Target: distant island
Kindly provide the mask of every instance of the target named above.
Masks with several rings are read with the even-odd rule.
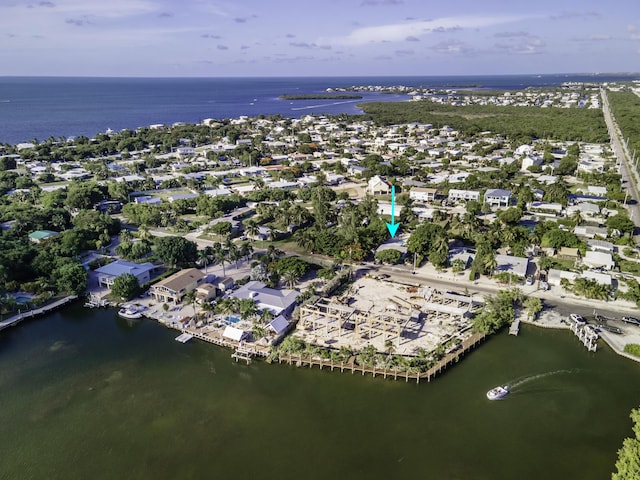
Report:
[[[279,98],[285,100],[311,100],[320,99],[325,100],[348,99],[361,99],[364,97],[362,95],[352,94],[346,94],[319,93],[315,94],[291,94],[293,95],[285,94],[280,96]]]

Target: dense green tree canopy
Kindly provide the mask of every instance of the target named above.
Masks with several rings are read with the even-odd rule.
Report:
[[[198,258],[197,244],[182,237],[169,236],[167,237],[158,237],[154,239],[155,252],[159,259],[169,266],[182,267],[194,263]]]
[[[140,292],[140,286],[138,280],[133,274],[125,273],[115,278],[112,286],[111,291],[116,297],[128,300],[137,296]]]
[[[616,462],[616,471],[612,476],[612,480],[636,480],[640,478],[640,409],[633,409],[630,416],[633,422],[633,436],[625,439],[622,447],[618,452],[618,458]]]

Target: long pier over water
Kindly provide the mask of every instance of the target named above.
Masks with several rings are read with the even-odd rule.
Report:
[[[72,295],[63,298],[51,303],[35,309],[25,311],[0,322],[0,330],[2,330],[15,325],[26,319],[35,317],[52,311],[77,299],[77,295]]]

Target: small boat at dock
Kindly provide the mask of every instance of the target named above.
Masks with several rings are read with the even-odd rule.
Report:
[[[124,305],[119,309],[118,314],[121,317],[128,319],[138,319],[142,318],[145,307],[141,305],[131,304],[127,305]]]
[[[509,386],[505,385],[503,386],[499,386],[492,389],[488,391],[486,395],[489,400],[498,400],[504,398],[509,392],[510,391]]]

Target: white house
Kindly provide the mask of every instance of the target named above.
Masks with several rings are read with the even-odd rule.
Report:
[[[495,273],[510,273],[519,277],[525,277],[528,275],[529,265],[529,258],[518,257],[507,255],[495,254],[496,264]]]
[[[410,190],[409,195],[412,200],[422,202],[429,202],[434,201],[437,193],[437,189],[431,188],[415,187]]]
[[[260,310],[268,310],[275,315],[282,315],[287,316],[293,309],[300,292],[293,290],[284,289],[280,290],[266,287],[264,283],[257,281],[250,281],[229,295],[241,299],[252,299]]]
[[[529,167],[536,166],[541,166],[543,162],[542,158],[539,157],[534,155],[527,155],[522,159],[521,170],[522,171],[528,171]]]
[[[377,175],[375,175],[369,180],[367,188],[367,193],[372,195],[387,194],[391,193],[391,187],[389,183],[384,179]]]
[[[484,203],[488,203],[492,206],[504,206],[508,207],[510,205],[511,197],[511,192],[507,190],[499,189],[488,189],[485,194],[484,199]]]
[[[615,262],[611,254],[609,253],[598,251],[587,251],[583,259],[583,263],[588,266],[594,268],[602,267],[608,270],[612,270],[615,266]]]
[[[480,197],[480,191],[469,190],[449,189],[448,200],[456,202],[454,201],[462,200],[467,201],[471,200],[478,201]]]
[[[101,287],[111,288],[115,279],[119,276],[125,274],[130,274],[137,278],[139,284],[141,285],[149,281],[151,277],[151,273],[154,268],[154,264],[147,262],[138,264],[121,260],[117,260],[113,262],[98,268],[95,271],[98,276],[98,282]]]

